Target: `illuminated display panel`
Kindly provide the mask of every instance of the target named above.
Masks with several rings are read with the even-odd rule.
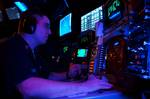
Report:
[[[118,0],[114,0],[110,6],[108,8],[108,13],[107,11],[109,19],[112,19],[118,16],[120,15],[118,14],[121,14],[119,7],[121,6],[120,3],[120,1]],[[118,11],[118,9],[119,9],[119,10]]]
[[[62,36],[71,32],[72,31],[71,26],[71,22],[72,14],[71,13],[67,15],[60,20],[59,28],[60,26],[59,31],[59,35]]]
[[[95,30],[95,23],[102,19],[103,19],[103,17],[102,6],[99,7],[86,14],[81,17],[81,32],[85,31],[89,29],[90,30]]]
[[[19,19],[20,18],[20,14],[17,8],[15,7],[10,7],[12,8],[7,8],[6,11],[7,15],[9,19],[10,20]]]
[[[88,49],[78,49],[77,52],[77,57],[87,57],[87,55]]]
[[[123,12],[125,11],[123,2],[120,0],[111,0],[104,8],[103,10],[104,14],[103,12],[104,16],[104,29],[106,29],[110,27],[111,27],[112,24],[116,24],[114,23],[117,22],[122,19],[120,18],[123,18]]]

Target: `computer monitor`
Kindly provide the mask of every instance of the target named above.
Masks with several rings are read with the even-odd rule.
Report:
[[[77,50],[77,57],[78,57],[82,58],[87,57],[88,51],[88,49],[81,49],[83,48]]]
[[[99,7],[89,12],[82,16],[81,17],[81,32],[83,32],[89,30],[95,30],[95,23],[98,22],[98,21],[103,19],[102,6]]]
[[[59,27],[59,35],[60,37],[71,32],[72,30],[71,26],[72,22],[71,23],[72,19],[72,13],[70,13],[64,17],[60,20]]]
[[[6,12],[9,20],[13,20],[18,19],[20,18],[20,14],[17,8],[15,7],[9,7],[11,8],[6,8]]]
[[[125,12],[125,8],[124,5],[125,5],[122,0],[110,0],[106,5],[104,9],[103,8],[104,20],[104,30],[110,27],[111,27],[112,24],[114,24],[123,18],[123,13]]]

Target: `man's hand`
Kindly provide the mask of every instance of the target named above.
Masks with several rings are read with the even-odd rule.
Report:
[[[97,77],[93,75],[89,75],[89,77],[87,81],[83,82],[83,86],[86,88],[87,92],[90,92],[95,91],[101,89],[111,89],[112,87],[113,86],[109,83],[105,81],[101,80],[97,78],[95,78]]]

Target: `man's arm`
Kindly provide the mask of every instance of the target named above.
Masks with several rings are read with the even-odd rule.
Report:
[[[80,93],[89,92],[97,90],[101,88],[103,89],[104,88],[110,88],[111,86],[111,84],[105,83],[98,79],[97,79],[93,76],[91,76],[88,81],[82,82],[64,82],[49,80],[41,78],[33,77],[30,78],[17,85],[18,88],[21,93],[25,96],[31,97],[46,98],[53,98],[58,97],[67,96]]]

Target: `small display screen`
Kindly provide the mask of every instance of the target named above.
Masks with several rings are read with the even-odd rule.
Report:
[[[87,57],[87,55],[88,49],[78,49],[77,52],[77,57]]]

